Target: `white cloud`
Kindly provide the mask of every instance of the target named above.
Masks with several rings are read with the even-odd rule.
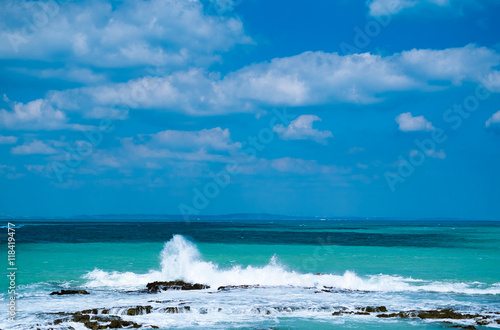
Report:
[[[412,7],[416,5],[416,1],[404,0],[368,0],[367,4],[369,8],[369,14],[372,16],[380,16],[396,14],[397,13],[405,8]]]
[[[16,171],[16,167],[14,166],[4,165],[0,164],[0,174],[2,174],[8,172],[14,172]]]
[[[89,85],[104,84],[107,79],[105,74],[101,73],[96,73],[90,69],[86,68],[72,67],[46,68],[44,69],[28,67],[30,68],[13,66],[11,67],[5,67],[5,70],[10,71],[16,74],[20,74],[35,77],[38,79],[56,79],[70,82],[74,82]]]
[[[42,141],[38,140],[37,140],[32,141],[32,142],[18,146],[15,147],[11,149],[11,153],[17,155],[43,154],[53,154],[57,153],[56,149],[47,144]]]
[[[409,112],[403,113],[397,116],[395,120],[399,125],[399,130],[406,132],[417,131],[429,131],[434,130],[432,123],[428,121],[422,116],[414,116]]]
[[[273,129],[282,139],[287,140],[305,140],[310,139],[320,143],[326,144],[326,139],[333,137],[332,133],[326,130],[322,131],[312,128],[314,121],[321,121],[320,117],[313,115],[302,115],[295,119],[296,120],[291,121],[289,125],[285,127],[281,124],[276,125]]]
[[[500,71],[494,70],[487,74],[481,82],[489,91],[494,92],[500,92]]]
[[[40,176],[51,179],[55,178],[54,174],[53,169],[49,164],[43,165],[31,165],[27,164],[29,165],[24,165],[24,166],[28,171]]]
[[[486,127],[489,127],[494,124],[500,124],[500,111],[499,111],[492,115],[492,117],[487,120],[485,124]]]
[[[0,134],[0,144],[13,144],[17,143],[18,138],[14,136],[1,136]]]
[[[270,62],[251,65],[222,77],[216,73],[209,73],[202,69],[175,72],[164,76],[148,76],[123,83],[111,83],[62,91],[47,92],[46,98],[25,103],[13,103],[12,111],[0,109],[0,127],[15,129],[47,130],[60,129],[78,129],[82,126],[68,124],[67,113],[71,111],[79,112],[84,118],[99,118],[126,119],[129,109],[147,109],[182,113],[194,116],[210,116],[230,113],[261,112],[263,108],[274,106],[306,106],[339,103],[369,104],[384,100],[389,93],[409,91],[434,91],[460,84],[464,81],[478,82],[486,80],[491,86],[500,86],[500,75],[491,68],[500,63],[500,55],[487,48],[470,45],[464,47],[441,50],[412,50],[387,56],[374,55],[367,53],[342,56],[336,53],[308,52],[295,56],[275,59]]]
[[[426,152],[427,156],[434,158],[443,159],[447,158],[446,157],[446,153],[442,149],[437,151],[435,150],[430,150]]]
[[[157,77],[148,76],[123,83],[103,85],[49,93],[46,98],[57,108],[71,109],[85,111],[94,107],[114,107],[118,104],[133,109],[154,109],[179,112],[197,116],[258,111],[261,107],[278,106],[306,106],[342,102],[360,104],[369,104],[382,101],[389,92],[416,91],[434,91],[460,84],[464,81],[478,82],[482,77],[492,73],[492,68],[500,63],[500,55],[489,49],[472,45],[459,48],[453,48],[441,50],[412,50],[387,56],[374,55],[367,53],[342,56],[336,53],[308,52],[295,56],[275,59],[268,63],[254,64],[229,74],[224,77],[198,69],[176,72],[169,75]]]
[[[441,159],[445,159],[446,157],[446,153],[442,149],[437,151],[435,150],[427,150],[425,153],[428,157]],[[410,151],[409,155],[413,157],[415,157],[418,153],[423,152],[418,150],[413,149],[413,150]]]
[[[229,129],[222,129],[218,127],[211,129],[205,129],[198,131],[184,131],[168,130],[157,133],[152,136],[151,143],[159,146],[168,148],[172,150],[177,149],[197,149],[223,151],[239,149],[242,145],[238,142],[233,142],[231,139]]]
[[[154,134],[144,135],[140,135],[130,138],[123,138],[121,147],[115,150],[95,153],[94,160],[98,165],[109,167],[139,167],[153,169],[160,169],[164,167],[160,164],[165,164],[174,161],[203,162],[227,162],[231,160],[234,154],[236,157],[241,146],[240,142],[233,142],[231,138],[229,130],[218,127],[210,129],[205,129],[198,131],[185,131],[167,130]]]
[[[305,174],[345,174],[350,173],[351,170],[348,168],[344,168],[333,165],[323,165],[319,164],[314,160],[307,160],[288,157],[283,157],[285,158],[274,159],[269,162],[270,167],[280,172],[288,173]]]
[[[67,123],[68,119],[63,111],[55,109],[49,101],[41,99],[38,99],[27,103],[13,103],[11,111],[0,109],[0,127],[17,130],[17,129],[36,130],[76,129],[80,129],[83,126],[77,125],[71,125]]]
[[[124,109],[119,109],[108,107],[94,107],[89,111],[82,114],[84,118],[103,119],[101,118],[116,120],[122,120],[127,119],[128,115],[128,110]]]
[[[320,164],[315,160],[310,160],[288,157],[282,157],[284,158],[270,159],[261,158],[253,164],[247,164],[243,163],[238,166],[238,173],[249,175],[254,175],[259,174],[275,176],[278,173],[288,174],[309,175],[313,174],[322,175],[342,175],[351,173],[352,169],[335,165],[326,165]]]
[[[442,7],[449,6],[451,1],[452,0],[368,0],[367,4],[369,8],[369,14],[372,16],[380,16],[396,14],[408,8],[419,7],[425,5],[434,5]]]
[[[79,110],[85,113],[94,107],[107,108],[118,107],[136,109],[157,109],[165,111],[181,112],[193,115],[213,115],[231,112],[249,112],[254,110],[255,106],[236,106],[238,102],[228,89],[221,87],[222,82],[212,75],[207,74],[204,70],[193,69],[186,72],[177,72],[167,76],[159,77],[153,77],[149,76],[132,80],[126,83],[110,84],[97,87],[89,87],[49,93],[47,97],[57,108],[63,108],[73,110]]]
[[[419,87],[419,83],[410,78],[394,63],[392,57],[383,57],[366,53],[342,56],[336,53],[312,52],[306,52],[296,56],[274,59],[270,63],[256,64],[238,71],[225,78],[223,85],[241,100],[252,100],[258,104],[299,106],[341,102],[366,104],[379,101],[378,94],[390,91],[400,91]]]
[[[42,1],[36,4],[26,1],[11,0],[3,4],[0,16],[0,30],[4,31],[0,37],[0,58],[50,61],[61,58],[67,63],[100,67],[125,67],[145,65],[155,65],[173,67],[207,64],[217,60],[219,52],[229,50],[234,44],[251,42],[245,35],[241,20],[231,15],[213,16],[208,14],[200,0],[153,0],[149,1],[133,0],[125,2],[117,2],[102,0],[86,2],[68,2],[51,8],[46,6],[57,2]],[[46,18],[47,22],[32,30],[30,25],[26,23],[33,19],[33,12],[38,12],[38,18]],[[47,10],[39,10],[45,5]],[[25,31],[29,31],[31,35],[26,35]]]
[[[4,165],[0,164],[0,175],[6,175],[4,176],[8,179],[16,179],[21,177],[25,175],[22,173],[18,173],[16,167],[14,166]]]
[[[406,71],[414,77],[425,77],[426,80],[432,80],[451,81],[453,85],[458,85],[465,81],[480,81],[483,76],[491,71],[490,69],[499,63],[499,55],[495,53],[490,49],[470,44],[461,48],[451,48],[438,51],[427,49],[416,49],[401,52],[401,61],[406,67]],[[481,59],[482,63],[476,59]]]
[[[54,78],[69,81],[90,84],[103,83],[106,79],[105,74],[98,74],[89,69],[83,68],[61,68],[59,69],[52,69],[34,70],[26,72],[39,78]]]
[[[351,147],[348,152],[351,154],[353,154],[365,151],[365,149],[361,147]]]

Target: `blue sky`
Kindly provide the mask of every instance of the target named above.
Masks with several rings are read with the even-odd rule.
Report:
[[[491,0],[387,0],[347,1],[315,0],[306,2],[243,0],[62,1],[3,1],[0,16],[0,214],[22,216],[60,216],[113,213],[216,214],[248,212],[298,215],[425,218],[432,217],[454,217],[474,219],[500,219],[500,175],[500,39],[500,2]]]

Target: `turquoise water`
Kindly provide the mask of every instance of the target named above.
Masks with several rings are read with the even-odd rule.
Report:
[[[19,295],[16,324],[3,319],[0,328],[24,329],[35,323],[51,322],[54,318],[49,312],[73,312],[88,308],[131,306],[150,303],[151,294],[133,295],[124,291],[144,289],[146,283],[156,280],[182,280],[208,284],[215,288],[221,285],[259,285],[263,288],[222,293],[206,292],[162,292],[159,296],[168,298],[174,304],[189,301],[192,313],[136,316],[138,323],[158,325],[165,328],[222,328],[331,329],[344,327],[364,329],[399,329],[408,328],[443,329],[446,324],[421,320],[381,319],[374,316],[345,315],[335,318],[331,313],[337,308],[352,308],[383,305],[394,311],[451,307],[463,311],[500,312],[500,222],[387,222],[349,221],[288,222],[149,223],[123,222],[105,223],[19,222],[16,234],[17,281]],[[65,288],[84,288],[92,293],[87,296],[48,296],[50,292]],[[297,312],[276,312],[275,306],[294,306]],[[326,286],[345,291],[334,293],[320,291]],[[8,297],[5,290],[1,297],[5,307]],[[271,314],[258,313],[265,308],[271,309]],[[9,281],[4,277],[1,285],[6,288]],[[2,244],[2,252],[6,255],[6,244]],[[204,308],[214,312],[201,313]]]

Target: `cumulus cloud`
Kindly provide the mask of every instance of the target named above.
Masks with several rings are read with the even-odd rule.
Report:
[[[492,72],[491,68],[497,65],[499,61],[499,55],[487,48],[473,45],[468,45],[461,48],[451,48],[438,51],[427,49],[415,49],[408,51],[404,51],[400,54],[402,63],[406,66],[406,70],[412,77],[425,77],[426,80],[432,80],[449,81],[453,84],[458,85],[465,81],[474,81],[479,82],[483,76]],[[481,59],[485,61],[483,64],[474,59]]]
[[[251,104],[243,105],[231,92],[217,76],[212,75],[201,69],[193,69],[188,71],[183,71],[160,77],[149,76],[132,80],[126,83],[110,84],[94,87],[87,87],[59,92],[50,92],[47,98],[55,107],[81,111],[85,115],[92,107],[107,108],[144,109],[156,109],[164,111],[180,112],[192,115],[215,115],[233,112],[250,112],[255,110],[255,106]]]
[[[29,143],[17,146],[11,149],[11,153],[15,155],[21,155],[42,154],[53,154],[57,153],[56,149],[55,149],[48,144],[43,142],[39,140],[35,140]]]
[[[229,129],[222,129],[218,127],[211,129],[205,129],[198,131],[184,131],[168,130],[157,133],[152,136],[151,143],[153,144],[171,149],[197,149],[223,151],[227,151],[237,149],[241,147],[240,142],[232,142]]]
[[[429,131],[434,130],[432,123],[428,121],[422,116],[414,116],[409,112],[403,113],[397,116],[395,120],[399,125],[399,130],[404,132],[421,131]]]
[[[493,86],[499,79],[492,68],[500,63],[500,55],[487,48],[470,45],[464,47],[441,50],[412,50],[387,56],[368,54],[340,55],[336,53],[308,52],[295,56],[275,59],[270,62],[251,65],[223,76],[200,68],[176,72],[162,76],[147,76],[122,83],[111,83],[60,91],[49,91],[45,98],[25,103],[14,103],[12,111],[0,110],[0,127],[15,129],[78,129],[78,125],[68,125],[67,113],[71,111],[78,112],[85,118],[99,118],[126,119],[129,109],[154,110],[182,113],[193,116],[209,116],[233,113],[255,113],[272,106],[307,106],[338,103],[368,104],[383,101],[389,93],[411,91],[434,91],[460,84],[465,81],[477,82],[487,80]]]
[[[496,70],[492,70],[489,74],[485,75],[484,79],[481,82],[489,91],[494,92],[500,92],[500,71]]]
[[[69,2],[58,6],[55,1],[43,1],[37,2],[11,0],[3,5],[0,15],[0,30],[5,31],[0,37],[0,58],[51,61],[56,59],[63,60],[67,63],[100,67],[126,67],[144,65],[155,65],[171,67],[211,63],[219,58],[216,53],[230,49],[234,44],[251,42],[245,35],[241,19],[230,15],[209,15],[200,0],[164,0],[115,2],[103,0],[98,0],[87,2]],[[35,18],[46,21],[46,23],[30,24]]]
[[[0,144],[13,144],[17,143],[18,138],[14,136],[4,136],[0,135]]]
[[[236,154],[241,147],[241,143],[232,141],[229,130],[218,127],[210,129],[205,129],[198,131],[187,131],[167,130],[153,134],[143,135],[121,139],[121,147],[115,150],[95,153],[94,160],[97,164],[108,167],[139,167],[153,169],[161,169],[163,164],[167,161],[175,160],[179,161],[198,162],[227,162],[233,159],[231,155]]]
[[[12,110],[0,109],[0,127],[15,130],[21,129],[32,130],[46,130],[69,129],[79,129],[83,126],[67,124],[68,120],[66,114],[62,111],[54,108],[51,102],[43,99],[38,99],[27,103],[13,103]]]
[[[487,120],[485,124],[486,127],[489,127],[495,124],[500,124],[500,111],[499,111],[492,115],[492,117]]]
[[[281,124],[276,125],[273,129],[279,136],[281,139],[288,140],[305,140],[310,139],[320,143],[326,144],[326,139],[333,137],[332,133],[327,130],[322,131],[312,128],[314,121],[321,121],[320,117],[313,115],[302,115],[295,119],[296,120],[291,121],[289,125],[285,127]]]
[[[93,107],[113,107],[119,104],[129,108],[152,109],[181,112],[192,115],[213,115],[238,112],[255,112],[262,107],[271,106],[306,106],[342,102],[360,104],[367,104],[383,101],[387,93],[413,90],[433,91],[460,84],[464,81],[478,82],[483,77],[491,73],[494,66],[500,64],[500,55],[487,48],[470,45],[464,47],[441,50],[412,50],[387,56],[374,55],[367,53],[342,56],[336,53],[308,52],[295,56],[275,59],[268,63],[254,64],[229,74],[224,77],[198,69],[176,72],[169,75],[156,77],[148,76],[123,83],[103,85],[49,93],[46,98],[57,108],[76,109],[87,111]]]

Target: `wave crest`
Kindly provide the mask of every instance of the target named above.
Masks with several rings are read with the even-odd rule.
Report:
[[[426,281],[387,275],[376,275],[361,277],[351,271],[346,271],[343,275],[302,273],[288,270],[273,257],[268,264],[262,267],[256,267],[250,266],[244,267],[237,265],[227,269],[221,269],[218,265],[211,262],[204,261],[196,245],[180,235],[174,235],[172,239],[166,243],[160,255],[161,261],[161,270],[152,270],[144,274],[138,274],[131,272],[107,272],[97,269],[83,276],[87,281],[86,286],[95,288],[102,287],[109,287],[125,289],[130,288],[144,288],[147,283],[157,281],[166,281],[181,280],[192,283],[200,283],[209,285],[212,289],[216,289],[220,286],[233,285],[287,286],[302,287],[333,287],[346,290],[381,291],[392,292],[415,291],[450,292],[470,294],[500,294],[500,283],[489,285],[477,282],[471,283],[459,283]]]

